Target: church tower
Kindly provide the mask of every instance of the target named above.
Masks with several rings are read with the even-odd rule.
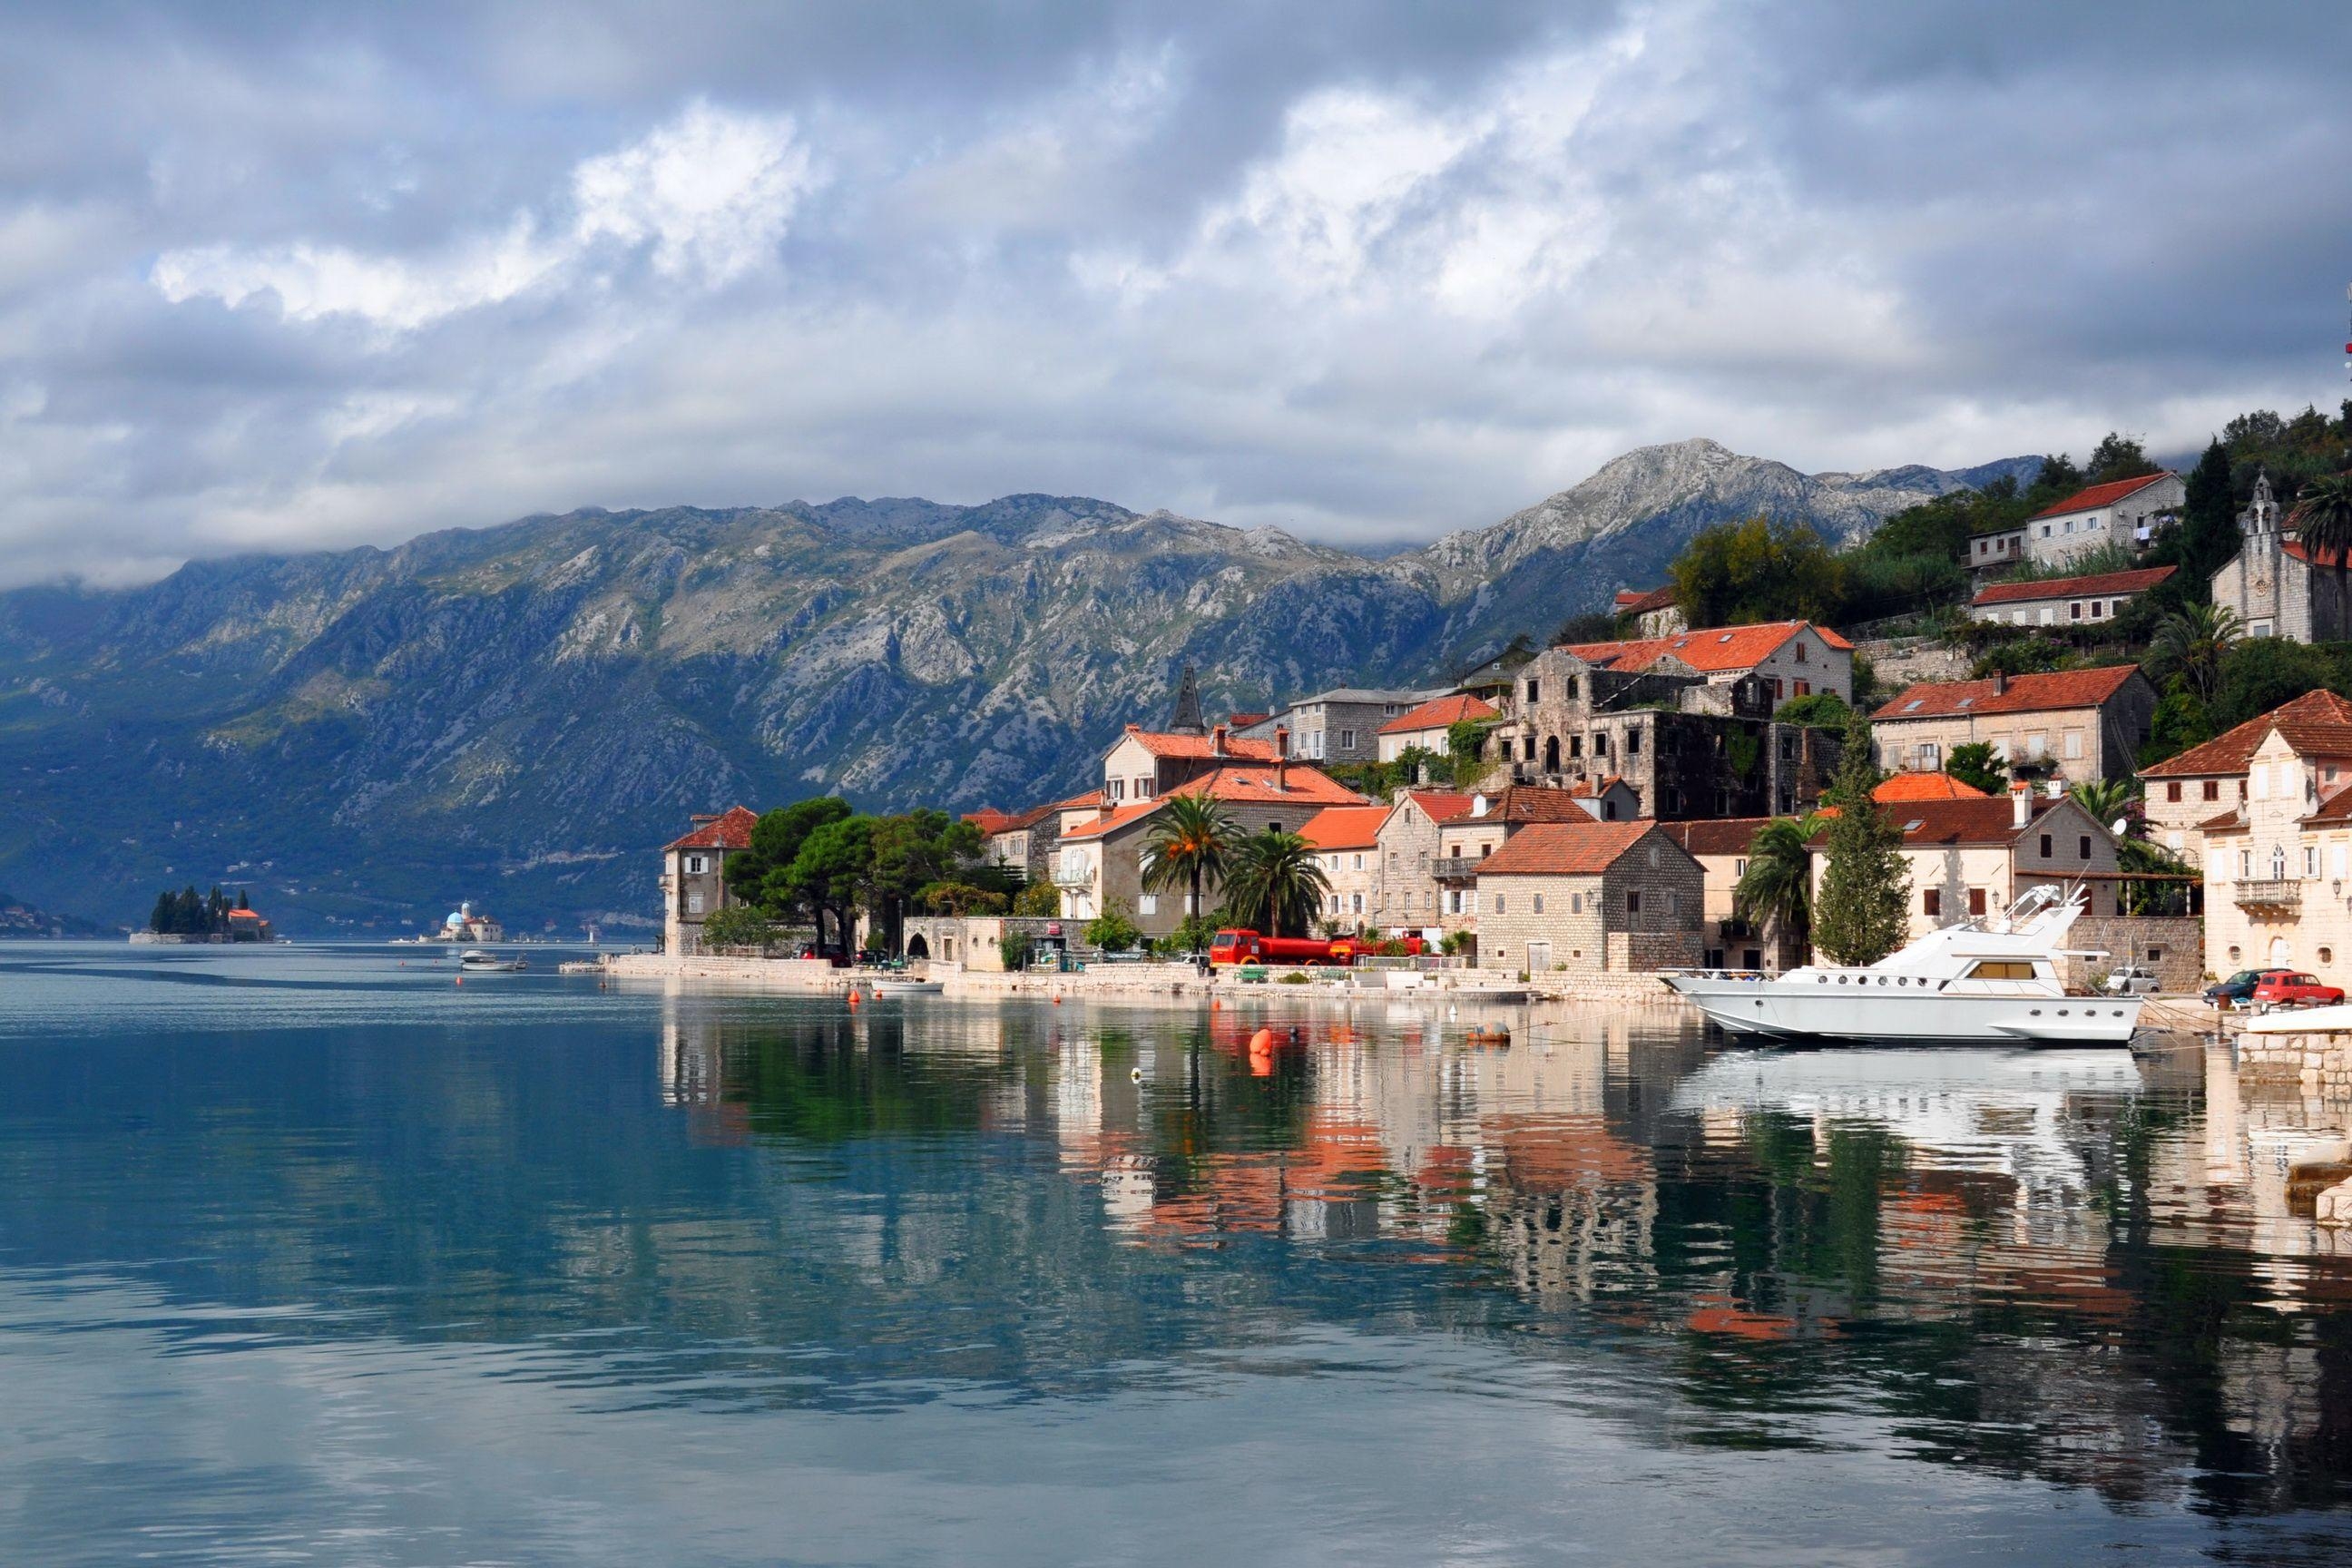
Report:
[[[2280,512],[2266,470],[2258,475],[2248,507],[2237,516],[2243,541],[2238,557],[2216,574],[2212,584],[2214,604],[2234,609],[2247,637],[2298,636],[2296,630],[2285,622],[2294,590],[2307,574],[2293,571],[2303,563],[2284,554]]]
[[[1199,736],[1207,734],[1194,667],[1188,664],[1182,668],[1171,711],[1165,727],[1166,732]]]

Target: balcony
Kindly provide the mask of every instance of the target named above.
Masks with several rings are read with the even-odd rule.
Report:
[[[2239,882],[2235,889],[2233,900],[2240,909],[2299,910],[2302,898],[2302,883],[2294,879],[2263,879]]]
[[[1430,873],[1433,879],[1441,881],[1464,881],[1476,878],[1480,862],[1480,858],[1457,856],[1434,858],[1431,863]]]
[[[1069,861],[1057,858],[1053,865],[1052,880],[1055,886],[1066,888],[1090,888],[1094,880],[1094,866],[1090,860]]]

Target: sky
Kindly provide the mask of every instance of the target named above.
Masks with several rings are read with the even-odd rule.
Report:
[[[967,501],[1044,490],[1377,547],[1495,521],[1636,446],[1699,436],[1815,471],[2073,451],[2119,427],[2164,454],[2193,449],[2234,412],[2340,401],[2352,257],[2352,14],[2334,5],[1662,4],[788,4],[149,5],[11,0],[0,64],[0,583],[149,581],[192,557],[373,543],[575,506],[761,505],[856,493]]]

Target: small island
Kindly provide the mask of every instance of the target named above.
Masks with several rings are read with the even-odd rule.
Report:
[[[267,942],[272,940],[271,923],[252,909],[245,889],[238,890],[233,903],[216,884],[207,895],[199,895],[192,884],[176,893],[166,890],[159,894],[146,930],[132,932],[129,940],[135,944],[218,944]]]

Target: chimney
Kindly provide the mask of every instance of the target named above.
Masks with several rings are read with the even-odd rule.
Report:
[[[2051,800],[2055,801],[2064,798],[2066,786],[2062,779],[2053,777],[2046,782],[2046,794]]]
[[[1992,675],[1993,688],[1993,695],[1998,696],[2004,695],[2008,688],[2008,674],[2005,670],[1996,669]]]
[[[2032,791],[2030,784],[2013,784],[2010,792],[2012,804],[2012,826],[2020,830],[2029,825],[2032,816]]]
[[[1276,725],[1274,733],[1274,744],[1276,767],[1275,784],[1277,791],[1286,790],[1286,768],[1289,731],[1286,725]]]
[[[1211,737],[1213,756],[1219,758],[1226,757],[1228,751],[1228,726],[1223,722],[1213,727]]]

